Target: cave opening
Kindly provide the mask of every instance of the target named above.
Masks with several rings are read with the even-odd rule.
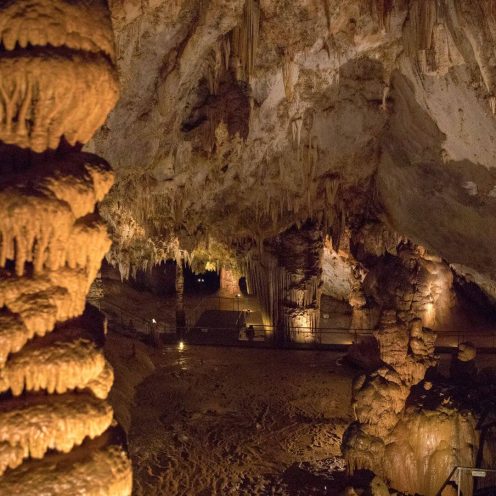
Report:
[[[185,272],[185,292],[189,292],[197,294],[211,295],[217,292],[220,287],[220,275],[215,271],[208,271],[201,273],[195,273],[186,265]]]

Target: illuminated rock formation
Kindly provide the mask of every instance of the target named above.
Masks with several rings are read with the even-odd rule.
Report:
[[[313,226],[287,232],[281,237],[281,244],[278,250],[280,263],[283,267],[282,296],[281,303],[282,324],[289,336],[289,341],[300,342],[313,342],[315,338],[313,331],[318,327],[320,318],[321,276],[321,266],[323,243],[322,232]]]
[[[426,370],[433,364],[433,330],[450,323],[453,300],[451,267],[479,285],[495,302],[496,188],[496,118],[496,9],[489,0],[331,0],[308,2],[285,0],[189,0],[136,2],[112,1],[113,24],[118,41],[117,60],[123,85],[123,98],[91,145],[118,169],[118,181],[100,209],[109,224],[114,242],[109,259],[126,279],[136,271],[177,257],[191,263],[194,251],[203,250],[205,262],[214,245],[225,247],[221,256],[214,258],[218,269],[234,258],[263,306],[266,318],[288,339],[313,340],[312,334],[296,337],[295,328],[317,326],[321,266],[300,258],[297,235],[286,244],[274,241],[309,222],[320,227],[323,238],[330,235],[335,253],[350,251],[346,265],[346,297],[353,309],[353,327],[378,327],[375,332],[383,366],[356,388],[356,409],[365,426],[351,441],[357,466],[369,463],[364,447],[378,454],[386,442],[375,435],[384,429],[368,416],[366,405],[377,397],[378,408],[391,401],[395,407],[392,416],[386,415],[389,438],[414,384],[421,383]],[[350,234],[350,250],[342,248]],[[335,274],[326,265],[324,275]]]
[[[131,491],[131,468],[118,436],[112,431],[113,413],[106,399],[113,382],[113,370],[102,353],[106,329],[105,319],[95,310],[86,306],[86,296],[110,243],[105,227],[95,208],[113,185],[113,173],[106,162],[94,155],[80,152],[76,146],[89,140],[115,104],[118,93],[111,25],[105,1],[77,2],[62,0],[9,1],[0,6],[0,36],[2,40],[0,99],[0,224],[0,390],[3,394],[0,403],[0,494],[70,494],[129,495]]]
[[[184,271],[181,259],[176,262],[176,277],[175,281],[176,297],[176,327],[180,328],[184,327],[186,323],[185,319],[184,298]]]
[[[239,284],[240,276],[239,272],[228,268],[222,268],[220,275],[220,291],[221,293],[231,297],[240,294],[240,289]]]
[[[4,143],[32,149],[35,153],[57,148],[62,135],[71,145],[87,142],[103,123],[116,102],[118,92],[116,76],[111,61],[114,57],[113,38],[106,2],[102,0],[89,3],[60,0],[32,0],[28,2],[10,2],[1,8],[0,31],[4,53],[0,61],[1,84],[0,96],[3,109],[1,117],[0,138]]]
[[[312,223],[308,223],[303,226],[289,229],[273,240],[264,247],[262,253],[250,257],[248,265],[248,274],[251,286],[259,297],[274,325],[278,327],[279,337],[282,341],[295,342],[314,342],[316,338],[314,331],[318,326],[320,315],[320,308],[323,241],[322,230]]]
[[[125,278],[135,269],[170,258],[177,237],[182,251],[192,252],[196,246],[214,238],[234,252],[245,240],[257,245],[310,218],[338,231],[353,217],[375,213],[397,232],[444,258],[489,278],[496,278],[496,268],[489,248],[496,242],[496,234],[486,223],[496,212],[494,164],[496,155],[494,143],[494,45],[496,18],[493,4],[485,0],[394,1],[338,0],[299,3],[268,0],[156,1],[136,6],[130,1],[114,1],[111,6],[118,48],[117,62],[123,83],[123,97],[92,145],[109,159],[119,172],[117,184],[102,208],[115,241],[110,258]],[[366,237],[372,240],[383,235],[373,225]]]
[[[412,492],[429,496],[436,496],[455,466],[475,467],[475,455],[478,444],[478,434],[476,430],[476,417],[470,412],[451,405],[440,405],[434,409],[429,407],[415,406],[407,407],[388,439],[385,449],[382,470],[383,475],[395,489],[406,492]],[[466,479],[462,488],[463,494],[471,494],[471,481]]]
[[[355,380],[353,391],[353,407],[357,421],[348,428],[343,440],[343,450],[351,471],[361,468],[370,469],[385,479],[391,487],[401,491],[435,496],[456,465],[473,466],[478,440],[475,429],[476,419],[474,414],[449,401],[449,397],[434,391],[430,382],[424,382],[425,394],[430,400],[412,398],[412,392],[423,380],[428,369],[436,366],[435,347],[436,334],[424,325],[425,321],[434,324],[445,317],[453,303],[452,275],[442,260],[428,255],[423,248],[401,241],[396,246],[384,244],[384,236],[366,241],[361,230],[356,238],[357,255],[370,266],[364,282],[364,291],[382,310],[380,321],[374,333],[382,366],[370,374],[361,376]],[[472,357],[470,346],[460,349],[460,362],[465,356],[469,362]]]

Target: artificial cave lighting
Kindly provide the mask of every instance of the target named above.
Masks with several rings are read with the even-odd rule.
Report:
[[[496,225],[496,4],[491,0],[91,0],[8,0],[0,5],[0,495],[188,496],[197,495],[435,496],[496,494]]]

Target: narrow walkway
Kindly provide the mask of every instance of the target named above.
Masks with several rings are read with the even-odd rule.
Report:
[[[240,293],[239,297],[227,297],[223,295],[186,295],[188,327],[184,335],[184,340],[197,344],[212,344],[216,345],[270,347],[274,346],[274,329],[264,321],[263,313],[255,296],[246,297]],[[92,302],[108,316],[109,320],[118,330],[132,336],[149,336],[153,333],[166,342],[175,342],[177,338],[175,326],[175,300],[172,296],[167,299],[161,299],[149,293],[136,291],[115,281],[105,288],[105,298]],[[338,304],[336,317],[331,313],[321,320],[321,327],[317,329],[315,343],[310,345],[293,343],[289,347],[343,350],[361,339],[371,336],[373,331],[365,329],[354,330],[334,325],[338,323],[344,323],[342,311]],[[436,346],[438,352],[450,352],[457,348],[460,342],[470,341],[477,347],[479,352],[496,353],[496,330],[480,329],[468,329],[461,331],[439,331]],[[199,321],[203,314],[211,310],[230,313],[243,312],[243,320],[236,313],[237,325],[232,325],[227,318],[225,323],[218,321],[213,325]],[[243,330],[253,324],[256,337],[251,343]],[[309,329],[301,329],[304,334]],[[193,334],[188,331],[195,328]]]

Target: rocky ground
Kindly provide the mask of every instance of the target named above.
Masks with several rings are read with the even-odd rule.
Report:
[[[329,352],[264,350],[203,347],[167,347],[158,353],[138,345],[137,351],[129,339],[111,336],[109,344],[115,361],[119,362],[117,374],[134,375],[134,369],[142,381],[137,388],[130,414],[129,445],[134,467],[134,493],[138,496],[221,495],[316,495],[333,494],[342,489],[343,461],[340,457],[340,438],[351,419],[350,399],[353,370],[336,364],[339,354]],[[117,412],[122,412],[130,396],[114,391]],[[149,365],[150,356],[156,368]]]

